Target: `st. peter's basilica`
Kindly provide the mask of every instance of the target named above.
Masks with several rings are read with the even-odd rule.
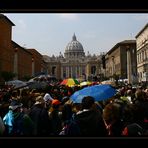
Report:
[[[88,52],[86,56],[85,51],[82,45],[77,39],[75,33],[72,37],[72,39],[67,45],[65,49],[64,55],[60,52],[59,56],[54,57],[56,56],[53,55],[52,57],[47,56],[43,56],[45,61],[48,63],[48,74],[54,76],[59,79],[70,78],[70,77],[78,79],[89,79],[93,77],[98,77],[101,72],[101,55],[92,55]]]

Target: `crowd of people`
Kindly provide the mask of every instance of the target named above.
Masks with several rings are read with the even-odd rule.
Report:
[[[73,93],[87,86],[79,87],[81,86],[70,87],[61,85],[53,84],[55,85],[50,85],[46,88],[42,89],[20,89],[14,90],[10,88],[2,88],[0,92],[0,136],[4,137],[19,136],[23,136],[32,137],[36,136],[49,137],[58,136],[95,137],[103,137],[112,136],[116,137],[135,136],[148,136],[148,88],[138,87],[136,88],[129,85],[122,86],[117,88],[117,93],[112,97],[104,101],[95,101],[94,97],[88,96],[84,97],[81,103],[75,103],[69,98]]]

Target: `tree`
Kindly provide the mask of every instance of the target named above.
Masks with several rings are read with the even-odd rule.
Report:
[[[105,55],[102,56],[102,61],[103,69],[106,69],[106,66]]]
[[[0,77],[5,81],[8,81],[13,79],[13,78],[17,75],[11,72],[3,71],[0,73]]]
[[[25,75],[22,79],[22,80],[27,81],[29,81],[31,78],[31,76],[27,75]]]

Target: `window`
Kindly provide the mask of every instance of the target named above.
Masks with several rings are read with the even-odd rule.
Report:
[[[56,67],[54,65],[52,68],[52,75],[56,75],[55,74]]]

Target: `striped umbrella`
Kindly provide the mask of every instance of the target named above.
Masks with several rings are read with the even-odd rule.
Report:
[[[79,84],[79,83],[76,79],[70,78],[66,79],[65,79],[59,84],[61,85],[65,85],[71,87]]]

